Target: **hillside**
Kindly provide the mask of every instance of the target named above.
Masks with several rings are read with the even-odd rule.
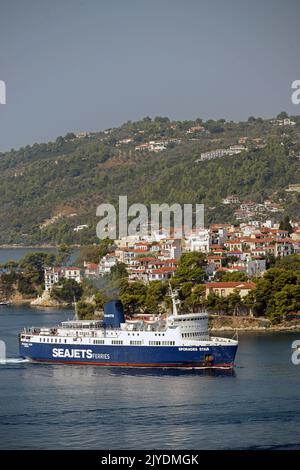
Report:
[[[167,118],[144,119],[135,123],[127,122],[119,128],[83,135],[67,134],[53,142],[29,146],[0,154],[0,244],[20,243],[25,244],[58,243],[89,243],[95,241],[96,207],[103,202],[117,203],[119,195],[128,195],[129,203],[140,202],[148,205],[152,203],[204,203],[206,207],[206,222],[234,221],[236,206],[222,204],[222,199],[235,193],[242,201],[249,199],[260,204],[269,199],[280,207],[280,211],[269,214],[263,211],[262,215],[281,219],[283,212],[297,218],[300,207],[300,193],[285,191],[290,184],[300,183],[300,117],[293,117],[294,125],[283,125],[278,121],[249,118],[247,122],[203,121],[171,121]],[[242,143],[247,149],[236,155],[197,162],[203,152],[237,145]],[[164,150],[150,151],[147,142],[163,142]],[[76,233],[73,229],[80,224],[86,224],[90,227]]]

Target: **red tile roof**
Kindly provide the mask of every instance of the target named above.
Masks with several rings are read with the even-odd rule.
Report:
[[[231,281],[233,282],[216,282],[206,283],[205,286],[207,288],[227,288],[246,289],[251,289],[255,288],[255,283],[251,282],[235,282]]]
[[[85,266],[86,269],[93,269],[91,270],[95,269],[98,269],[98,264],[94,263],[86,263]]]

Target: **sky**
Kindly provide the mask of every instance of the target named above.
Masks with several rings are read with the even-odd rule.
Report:
[[[245,120],[250,116],[273,117],[283,110],[291,114],[300,114],[300,106],[291,103],[291,83],[300,78],[299,46],[300,42],[300,2],[296,0],[63,0],[0,0],[0,79],[6,83],[6,104],[0,104],[0,151],[38,142],[47,142],[68,132],[95,131],[117,126],[129,120],[137,120],[146,116],[167,116],[171,119],[208,119]]]

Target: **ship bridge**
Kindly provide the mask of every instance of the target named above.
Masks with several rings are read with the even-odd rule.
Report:
[[[179,327],[181,332],[182,339],[195,340],[209,340],[208,323],[208,316],[206,312],[200,312],[200,313],[172,315],[173,316],[168,317],[168,327]]]
[[[77,330],[86,329],[92,330],[90,329],[98,329],[103,328],[103,322],[100,320],[75,320],[71,321],[65,321],[61,323],[61,328],[64,329],[73,329]]]

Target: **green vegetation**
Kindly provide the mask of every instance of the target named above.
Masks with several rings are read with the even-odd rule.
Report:
[[[205,257],[204,253],[194,252],[186,253],[182,255],[177,267],[174,278],[179,282],[185,282],[200,283],[204,281],[206,277],[204,269],[203,269],[206,264]]]
[[[0,264],[0,269],[4,271],[0,278],[0,295],[6,300],[16,293],[20,293],[25,298],[34,298],[44,290],[44,266],[54,266],[61,263],[69,258],[70,254],[70,249],[67,247],[63,247],[59,249],[58,254],[42,252],[34,252],[26,254],[20,261],[10,261],[1,265]]]
[[[247,299],[249,305],[256,316],[266,316],[276,323],[281,320],[291,313],[295,314],[300,312],[300,275],[299,271],[294,271],[289,269],[271,268],[264,275],[264,276],[256,281],[256,288],[248,294]]]
[[[105,239],[100,241],[96,244],[91,246],[83,246],[80,250],[80,252],[75,262],[76,265],[83,265],[84,260],[85,261],[98,264],[100,259],[108,253],[112,251],[114,247],[114,241],[109,239]]]
[[[225,297],[222,297],[214,293],[210,293],[204,303],[205,307],[210,311],[215,311],[230,315],[237,315],[243,310],[247,309],[247,304],[241,298],[238,292],[234,292]]]
[[[71,247],[65,244],[61,244],[59,247],[58,253],[56,256],[56,257],[55,261],[57,265],[66,265],[70,258],[72,251]],[[52,264],[48,264],[48,266],[52,266]]]
[[[289,234],[293,232],[293,229],[290,223],[290,219],[289,216],[285,216],[283,220],[280,223],[279,228],[280,230],[284,230],[288,231]]]
[[[298,157],[300,150],[300,118],[295,116],[296,126],[276,126],[269,120],[251,117],[245,122],[236,123],[219,120],[171,121],[166,117],[146,118],[137,122],[128,122],[118,128],[92,134],[79,140],[71,133],[50,143],[28,146],[0,154],[0,243],[39,244],[43,243],[91,245],[98,242],[95,229],[97,224],[96,207],[105,201],[117,205],[119,195],[128,194],[128,203],[143,202],[148,206],[152,203],[204,203],[206,207],[206,222],[217,222],[234,221],[233,212],[235,207],[222,205],[221,200],[228,195],[233,194],[259,202],[269,198],[283,206],[287,214],[294,218],[300,211],[300,194],[284,191],[290,183],[300,183],[300,165]],[[238,155],[199,163],[195,163],[202,152],[236,144],[241,137],[248,137],[248,150]],[[134,151],[137,145],[154,140],[173,139],[163,152]],[[252,139],[261,138],[266,147],[257,147]],[[202,130],[186,133],[192,126],[203,126]],[[82,223],[89,227],[75,232],[74,228]],[[133,140],[126,145],[118,143],[123,138]],[[280,214],[271,215],[282,218]]]
[[[69,304],[75,301],[77,301],[82,297],[83,291],[83,287],[74,280],[70,279],[62,279],[59,286],[54,286],[51,290],[51,297],[56,300],[60,302],[65,302]]]
[[[217,280],[219,280],[223,282],[243,282],[248,280],[247,275],[243,272],[222,272],[218,273]]]

